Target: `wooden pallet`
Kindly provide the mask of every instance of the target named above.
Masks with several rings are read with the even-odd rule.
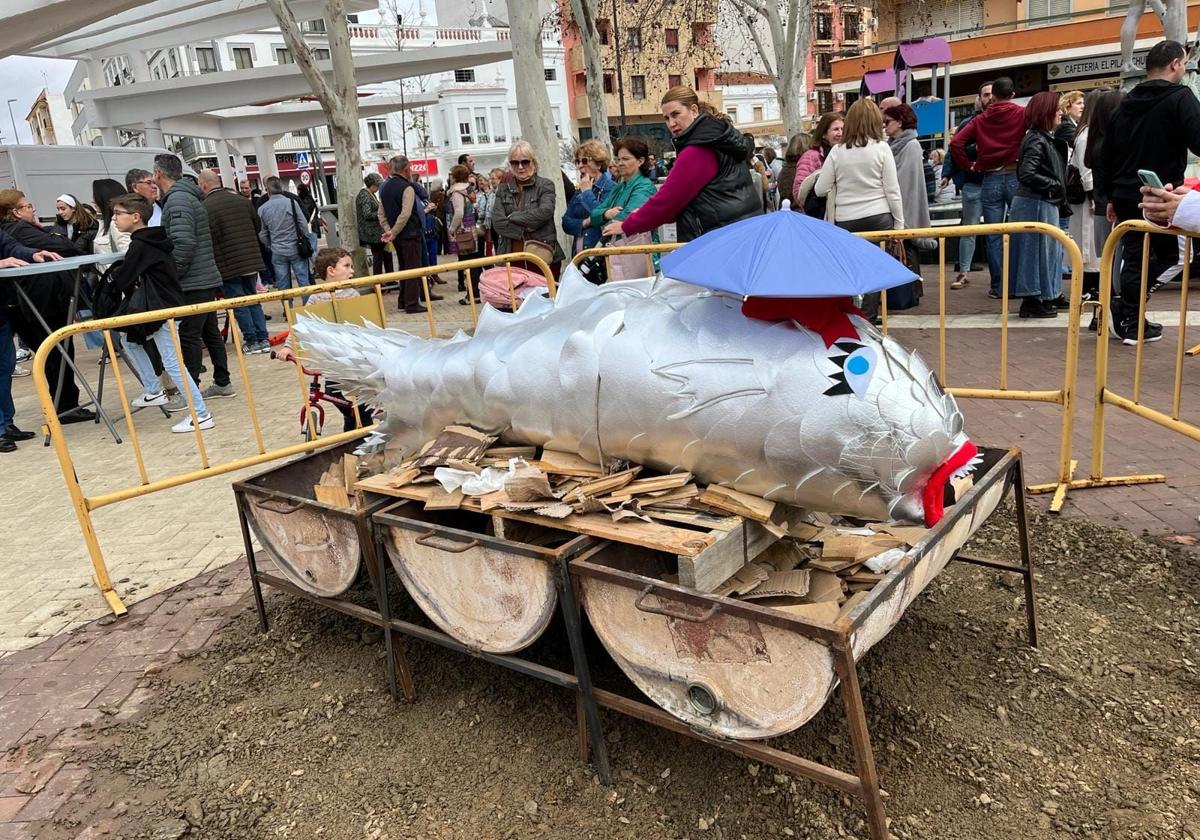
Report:
[[[458,508],[495,517],[501,520],[513,520],[639,546],[674,555],[678,561],[679,584],[704,592],[711,592],[772,544],[778,538],[760,523],[740,516],[717,517],[697,512],[666,513],[651,523],[631,518],[616,522],[607,514],[572,514],[563,518],[553,518],[526,511],[513,511],[498,507],[483,511],[479,497],[465,497]],[[442,489],[436,484],[410,484],[399,487],[390,486],[395,477],[383,473],[359,481],[354,485],[357,490],[397,498],[436,504]]]

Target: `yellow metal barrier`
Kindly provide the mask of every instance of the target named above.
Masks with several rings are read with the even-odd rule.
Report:
[[[1174,229],[1167,231],[1141,220],[1130,220],[1117,225],[1106,240],[1101,258],[1101,276],[1098,307],[1099,327],[1097,331],[1095,385],[1092,424],[1092,460],[1089,478],[1071,481],[1071,489],[1158,483],[1167,480],[1163,474],[1148,474],[1121,476],[1104,476],[1106,406],[1113,406],[1176,433],[1200,442],[1200,426],[1181,419],[1183,368],[1186,357],[1200,353],[1200,345],[1187,348],[1187,326],[1190,267],[1194,237],[1186,232]],[[1149,258],[1149,238],[1151,234],[1187,237],[1179,301],[1179,330],[1175,345],[1175,363],[1170,411],[1157,410],[1142,403],[1142,374],[1144,357]],[[1131,397],[1120,395],[1109,387],[1109,352],[1110,332],[1106,328],[1111,317],[1109,306],[1112,294],[1114,257],[1122,238],[1128,234],[1141,234],[1143,238],[1143,255],[1140,274],[1140,300],[1137,337]]]
[[[361,437],[369,426],[271,450],[266,447],[234,313],[236,308],[257,303],[286,302],[318,292],[371,287],[382,312],[383,301],[380,285],[388,282],[421,279],[424,291],[431,337],[437,333],[430,303],[429,276],[453,270],[504,265],[510,268],[509,283],[512,299],[511,263],[523,262],[535,267],[545,275],[550,295],[556,292],[554,277],[547,264],[535,255],[521,252],[284,290],[151,312],[72,324],[55,331],[38,347],[33,360],[33,377],[46,424],[93,567],[93,579],[114,614],[121,615],[128,612],[114,588],[91,516],[96,509],[176,487]],[[139,478],[136,485],[90,496],[83,491],[62,425],[57,417],[45,368],[46,359],[58,343],[84,332],[101,331],[111,358],[117,358],[111,333],[129,325],[166,321],[177,353],[182,363],[176,318],[225,310],[228,315],[232,345],[242,379],[255,446],[255,453],[219,462],[210,461],[203,433],[198,427],[195,407],[188,387],[181,387],[195,430],[199,468],[150,480],[120,366],[112,366]],[[307,386],[302,374],[299,378],[302,401],[308,403]],[[473,323],[476,315],[475,300],[467,284]]]
[[[939,259],[938,292],[939,341],[938,358],[938,378],[954,396],[962,398],[1043,402],[1062,406],[1057,482],[1045,485],[1035,485],[1029,488],[1034,493],[1054,492],[1050,510],[1057,513],[1063,506],[1077,463],[1071,456],[1077,388],[1079,339],[1082,302],[1082,256],[1077,245],[1059,228],[1043,223],[1010,222],[1010,223],[867,232],[855,234],[883,246],[894,240],[937,239]],[[1063,245],[1070,260],[1072,271],[1069,296],[1065,369],[1061,386],[1043,390],[1022,390],[1008,388],[1009,298],[1008,276],[1011,236],[1023,233],[1050,236]],[[948,385],[946,306],[946,239],[979,235],[1002,235],[1002,297],[1000,309],[1000,364],[998,388],[956,387]],[[590,256],[613,256],[623,254],[649,254],[670,252],[681,245],[664,243],[638,246],[609,246],[585,250],[572,259],[576,265]],[[886,299],[884,294],[881,301],[882,330],[886,334],[888,329]]]

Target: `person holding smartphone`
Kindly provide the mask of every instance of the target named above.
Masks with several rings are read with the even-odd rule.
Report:
[[[1138,172],[1155,173],[1160,183],[1182,184],[1188,151],[1200,154],[1200,104],[1191,90],[1180,83],[1186,73],[1186,50],[1181,44],[1166,39],[1153,46],[1146,57],[1146,79],[1125,96],[1113,117],[1104,142],[1102,160],[1093,167],[1099,194],[1110,197],[1105,211],[1113,224],[1142,217],[1142,178]],[[1135,233],[1124,237],[1124,259],[1120,276],[1120,300],[1112,302],[1114,333],[1128,346],[1138,342],[1143,234]],[[1147,288],[1152,293],[1161,274],[1179,260],[1176,236],[1151,236]],[[1147,343],[1161,339],[1162,326],[1146,320],[1143,335]]]

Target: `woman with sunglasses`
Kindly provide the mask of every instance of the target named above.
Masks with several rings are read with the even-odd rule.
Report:
[[[600,227],[593,225],[590,217],[596,206],[604,201],[615,186],[613,177],[610,173],[610,156],[608,151],[598,140],[590,139],[580,144],[575,153],[575,162],[579,175],[575,193],[569,201],[567,209],[562,218],[563,231],[574,237],[572,255],[596,246],[600,239]]]
[[[537,174],[537,161],[532,145],[524,140],[515,143],[509,150],[508,159],[513,177],[512,181],[501,183],[497,189],[493,215],[493,226],[498,238],[496,253],[501,254],[525,251],[541,256],[550,265],[556,276],[564,255],[559,244],[555,224],[555,189],[551,181]],[[532,270],[538,270],[533,266],[523,266]]]
[[[701,101],[693,88],[681,85],[669,89],[661,101],[661,109],[677,153],[675,164],[657,193],[638,210],[625,219],[609,221],[602,234],[628,236],[651,231],[669,222],[675,221],[678,241],[687,242],[709,231],[763,213],[763,199],[753,183],[747,162],[750,150],[746,141],[729,120],[709,103]]]

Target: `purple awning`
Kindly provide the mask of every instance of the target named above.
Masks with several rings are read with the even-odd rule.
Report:
[[[919,40],[901,43],[898,47],[894,61],[894,68],[910,68],[949,63],[951,59],[951,52],[949,43],[944,38],[928,38]]]
[[[896,74],[894,69],[883,69],[869,71],[863,75],[862,86],[868,96],[896,92]],[[900,74],[900,85],[903,86],[908,72],[903,69]]]

